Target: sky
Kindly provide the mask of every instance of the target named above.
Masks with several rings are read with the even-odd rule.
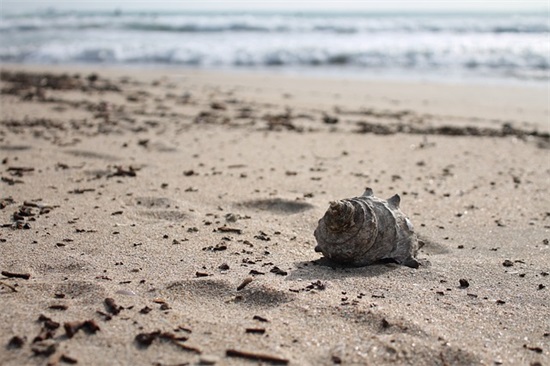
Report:
[[[404,12],[413,11],[543,11],[548,13],[550,0],[331,0],[199,0],[158,0],[154,1],[124,0],[0,0],[2,13],[26,12],[44,10],[49,8],[59,10],[110,10],[119,9],[124,11],[141,10],[159,11],[174,10],[180,11],[219,10],[230,10],[241,11],[245,10],[266,11],[280,10],[297,11],[301,10],[328,11],[351,11],[355,10],[368,11],[400,11]]]

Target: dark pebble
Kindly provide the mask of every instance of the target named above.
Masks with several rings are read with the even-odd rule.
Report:
[[[506,267],[510,267],[514,265],[513,262],[507,259],[501,264]]]
[[[8,343],[7,346],[8,349],[17,349],[22,348],[25,342],[25,339],[21,337],[17,336],[13,336]]]

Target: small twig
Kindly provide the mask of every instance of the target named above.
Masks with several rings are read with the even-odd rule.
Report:
[[[289,360],[270,355],[249,352],[236,350],[232,349],[228,349],[226,352],[226,357],[238,357],[247,359],[251,360],[260,361],[276,364],[287,365],[289,362]]]
[[[0,281],[0,285],[4,286],[10,289],[14,292],[18,292],[16,288],[2,281]]]
[[[241,284],[237,287],[237,291],[239,291],[243,289],[254,280],[250,277],[248,277],[244,279]]]
[[[219,232],[230,233],[242,234],[242,230],[241,229],[233,228],[229,227],[224,225],[225,226],[220,227],[217,229]]]
[[[171,340],[172,343],[177,346],[181,349],[186,351],[198,354],[202,354],[202,351],[196,347],[191,346],[183,344],[182,343],[175,340]]]

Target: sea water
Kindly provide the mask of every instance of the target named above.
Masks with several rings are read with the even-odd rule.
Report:
[[[49,12],[14,15],[2,14],[0,25],[0,62],[57,64],[68,63],[165,66],[174,65],[212,69],[267,70],[320,73],[328,75],[428,77],[444,79],[453,78],[529,81],[547,83],[550,78],[550,20],[546,13],[509,14],[505,13],[311,13],[211,12],[207,13],[95,12]]]

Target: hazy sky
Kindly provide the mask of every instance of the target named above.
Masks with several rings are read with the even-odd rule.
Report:
[[[74,0],[0,0],[1,11],[6,13],[41,10],[49,8],[54,8],[58,10],[110,10],[114,9],[129,10],[263,10],[337,10],[341,11],[352,10],[379,11],[387,10],[402,11],[423,11],[427,10],[436,11],[481,11],[485,10],[496,11],[516,11],[520,10],[535,11],[548,11],[550,0],[339,0],[247,0],[161,0],[151,1],[129,0],[86,0],[82,1]]]

